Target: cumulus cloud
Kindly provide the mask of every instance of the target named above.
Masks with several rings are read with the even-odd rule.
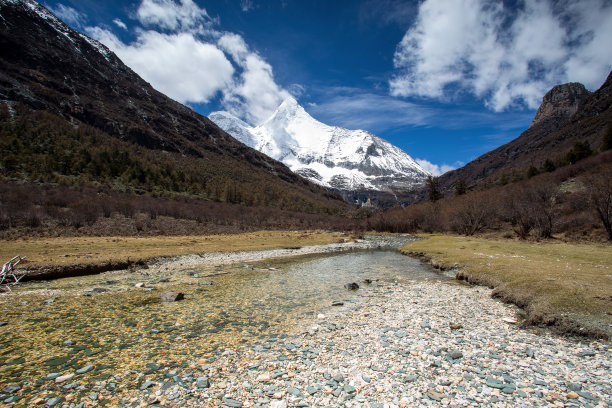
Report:
[[[272,67],[255,52],[251,52],[241,36],[233,33],[225,33],[218,41],[218,46],[231,56],[236,65],[241,68],[242,74],[236,79],[232,85],[224,90],[224,102],[226,110],[254,124],[258,124],[267,119],[283,100],[291,96],[289,92],[285,90],[275,82]]]
[[[84,24],[85,20],[85,15],[73,8],[62,4],[58,4],[54,7],[47,6],[48,9],[59,18],[66,23],[76,28],[80,28]]]
[[[139,21],[146,26],[153,26],[172,31],[180,29],[184,30],[188,29],[199,28],[211,21],[205,9],[201,8],[191,0],[180,0],[178,3],[173,0],[143,0],[137,10],[136,15]]]
[[[138,21],[144,28],[140,27],[135,30],[136,39],[127,45],[106,27],[87,27],[86,32],[109,47],[129,66],[157,89],[181,103],[205,103],[220,94],[225,109],[253,124],[257,124],[267,118],[290,93],[285,90],[275,82],[272,67],[258,54],[250,49],[242,37],[238,34],[218,31],[215,27],[216,21],[210,18],[205,9],[199,7],[191,0],[143,0],[135,14]]]
[[[127,30],[127,26],[126,25],[123,21],[118,18],[114,18],[116,19],[113,19],[113,23],[124,30]]]
[[[439,165],[432,163],[428,160],[415,158],[415,160],[423,169],[429,173],[434,176],[439,176],[449,171],[456,169],[458,167],[445,164]]]
[[[544,93],[555,84],[577,80],[592,89],[599,87],[612,67],[612,48],[608,45],[612,34],[612,5],[605,0],[558,1],[544,0],[525,0],[522,7],[512,10],[506,9],[503,3],[484,0],[426,0],[420,4],[416,21],[406,33],[397,47],[394,59],[396,73],[390,82],[391,94],[395,96],[416,96],[443,99],[451,98],[458,92],[469,92],[484,100],[489,109],[500,111],[514,105],[537,108]]]

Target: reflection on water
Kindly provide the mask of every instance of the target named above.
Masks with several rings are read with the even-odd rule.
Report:
[[[0,306],[6,313],[1,319],[9,324],[0,328],[0,385],[26,380],[34,380],[53,372],[66,373],[91,364],[96,368],[85,375],[90,382],[107,378],[110,374],[121,373],[129,380],[164,367],[181,367],[203,356],[213,357],[216,351],[231,348],[241,343],[252,342],[289,333],[300,319],[329,307],[334,300],[355,301],[367,288],[366,279],[383,281],[419,279],[443,279],[418,261],[390,251],[372,251],[335,255],[315,256],[299,259],[262,262],[254,265],[240,264],[223,267],[208,266],[164,272],[151,270],[112,273],[23,285],[12,295],[0,297]],[[185,293],[185,300],[172,303],[158,303],[157,296],[168,289]],[[344,284],[357,281],[362,288],[356,292],[346,290]],[[145,288],[135,288],[136,283],[145,283]]]

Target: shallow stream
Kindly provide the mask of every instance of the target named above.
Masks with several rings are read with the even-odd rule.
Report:
[[[255,344],[291,334],[301,320],[325,311],[335,302],[354,302],[378,281],[393,281],[446,279],[418,261],[390,250],[379,250],[266,261],[253,264],[241,263],[229,266],[205,266],[165,271],[155,270],[123,271],[90,276],[26,284],[0,297],[3,314],[0,320],[8,323],[0,328],[0,389],[9,384],[28,382],[33,391],[50,383],[46,378],[50,373],[71,374],[84,367],[92,366],[86,373],[78,374],[71,381],[85,384],[108,379],[112,375],[120,374],[126,387],[137,385],[144,378],[159,371],[185,368],[202,358],[214,359],[216,354],[244,343]],[[158,302],[158,296],[167,290],[185,293],[185,300],[169,303]],[[347,290],[344,285],[355,281],[361,288],[356,291]]]

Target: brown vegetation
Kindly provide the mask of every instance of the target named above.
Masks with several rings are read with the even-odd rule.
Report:
[[[538,174],[527,180],[495,187],[480,191],[473,191],[447,198],[413,205],[402,209],[397,208],[370,216],[367,220],[367,228],[391,232],[452,232],[469,236],[482,231],[496,231],[503,235],[514,236],[524,239],[532,237],[539,240],[557,236],[572,240],[591,239],[612,239],[609,231],[612,221],[612,151],[606,151],[573,164],[559,168],[552,172]]]

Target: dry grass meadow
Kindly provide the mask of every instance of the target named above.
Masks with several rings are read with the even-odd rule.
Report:
[[[533,242],[508,239],[498,239],[467,237],[451,235],[423,235],[425,239],[403,246],[402,251],[422,252],[435,261],[461,265],[459,276],[472,283],[487,285],[495,288],[493,295],[521,306],[525,311],[526,323],[552,326],[566,333],[589,334],[598,337],[612,337],[612,244],[582,244],[551,241]]]

